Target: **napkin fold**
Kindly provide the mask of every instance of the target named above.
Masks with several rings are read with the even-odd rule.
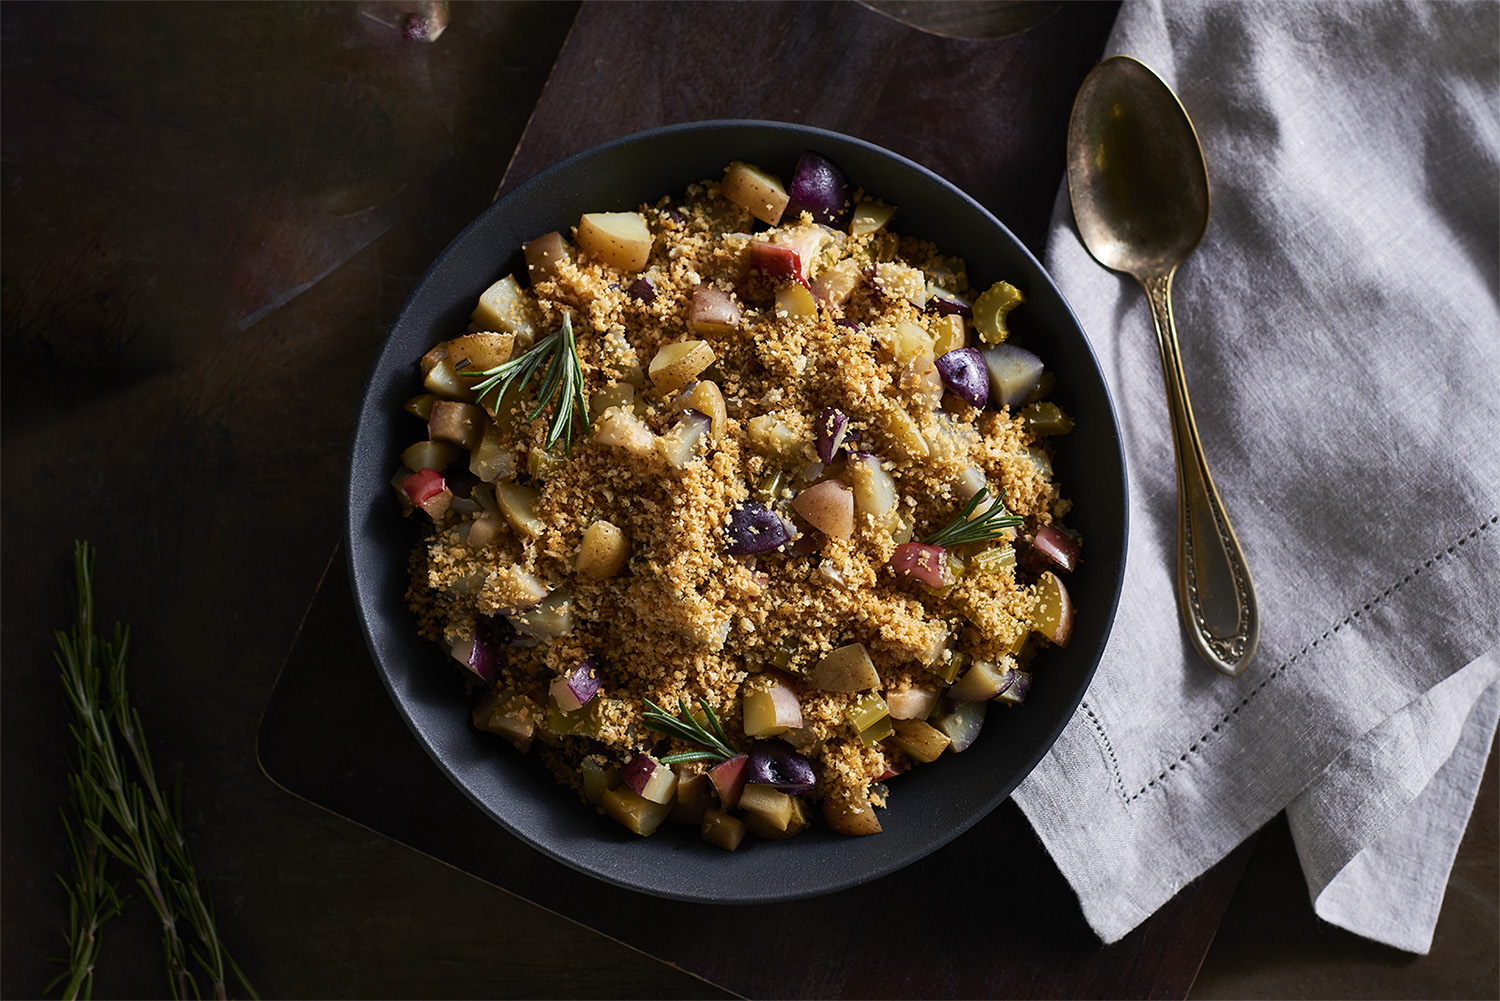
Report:
[[[1111,387],[1123,433],[1131,495],[1127,576],[1116,622],[1094,682],[1060,740],[1013,796],[1076,892],[1088,921],[1104,941],[1117,941],[1281,810],[1286,809],[1316,912],[1327,921],[1401,949],[1425,953],[1500,714],[1500,54],[1500,5],[1488,3],[1202,3],[1125,0],[1106,51],[1141,59],[1176,89],[1203,142],[1213,194],[1210,230],[1173,285],[1186,376],[1208,462],[1251,566],[1264,618],[1258,656],[1239,679],[1223,678],[1197,659],[1182,634],[1175,596],[1176,496],[1170,430],[1154,333],[1140,287],[1095,263],[1079,240],[1065,188],[1056,204],[1046,263],[1085,327]]]

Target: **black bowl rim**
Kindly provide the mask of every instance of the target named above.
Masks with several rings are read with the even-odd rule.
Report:
[[[734,904],[790,901],[832,893],[884,876],[945,846],[993,811],[1038,764],[1076,712],[1103,654],[1123,584],[1128,511],[1122,439],[1112,397],[1086,333],[1052,277],[1005,225],[976,200],[932,170],[893,151],[847,134],[794,123],[751,119],[725,119],[681,123],[640,131],[593,146],[551,165],[493,202],[451,241],[411,290],[392,324],[362,390],[360,413],[350,445],[345,533],[346,560],[364,638],[384,684],[405,723],[434,763],[482,812],[524,842],[565,865],[616,886],[664,898],[703,903]],[[372,434],[368,417],[378,376],[389,366],[393,342],[429,285],[439,280],[449,262],[498,215],[540,192],[580,166],[620,150],[674,138],[703,139],[731,133],[781,139],[792,135],[807,148],[836,146],[866,153],[914,175],[913,182],[935,185],[1003,238],[1010,250],[1045,288],[1083,352],[1083,367],[1091,373],[1108,423],[1103,458],[1120,502],[1117,516],[1098,528],[1117,539],[1118,555],[1091,608],[1107,613],[1098,620],[1097,639],[1079,666],[1064,705],[1025,754],[1023,763],[942,831],[903,851],[862,859],[863,865],[828,866],[826,854],[787,867],[797,876],[775,887],[730,886],[679,881],[666,885],[659,870],[653,880],[622,865],[617,853],[641,857],[630,849],[630,842],[600,837],[595,846],[559,845],[533,824],[520,824],[482,796],[422,726],[399,686],[397,672],[382,653],[373,611],[393,582],[376,574],[357,519],[369,497],[359,492],[361,461],[368,461]],[[565,794],[554,796],[558,809],[579,810],[581,805]],[[850,846],[891,838],[885,833],[869,839],[839,839],[836,844]],[[763,843],[777,848],[802,843],[808,833],[786,841]],[[742,854],[712,850],[727,861],[743,861]],[[383,470],[389,468],[390,455],[379,455]],[[637,846],[656,841],[629,836]],[[542,773],[535,762],[525,761],[525,767]],[[642,201],[667,191],[646,194]]]

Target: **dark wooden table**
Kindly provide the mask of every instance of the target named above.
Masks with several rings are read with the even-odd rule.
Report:
[[[443,245],[496,194],[564,154],[652,124],[706,117],[773,117],[836,128],[888,146],[941,171],[986,203],[1037,251],[1057,190],[1068,101],[1108,33],[1113,4],[807,4],[457,6],[436,43],[413,42],[394,27],[400,5],[8,5],[0,9],[3,172],[3,644],[3,937],[0,994],[40,996],[60,947],[66,902],[52,875],[65,860],[58,812],[67,764],[66,715],[50,653],[51,630],[65,624],[68,545],[79,536],[99,545],[99,609],[136,629],[132,687],[160,762],[186,764],[190,835],[230,944],[265,996],[979,996],[1496,996],[1496,801],[1493,759],[1430,956],[1413,960],[1316,923],[1282,821],[1275,822],[1123,942],[1104,950],[1091,937],[1067,888],[1009,804],[949,848],[872,890],[724,917],[702,932],[694,909],[595,886],[494,829],[438,773],[405,730],[368,666],[337,552],[346,443],[364,375],[402,298]],[[966,854],[998,843],[1019,860],[1019,879],[987,885],[1001,910],[950,934],[924,920],[923,891],[963,880]],[[154,997],[164,989],[152,923],[138,912],[107,929],[98,995]]]

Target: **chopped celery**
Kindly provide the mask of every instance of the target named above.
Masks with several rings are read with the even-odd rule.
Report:
[[[856,731],[864,732],[888,716],[888,707],[881,695],[875,692],[869,692],[860,696],[846,712],[846,718]]]
[[[974,573],[987,574],[998,573],[1009,567],[1014,567],[1016,560],[1016,554],[1014,548],[1007,543],[986,548],[972,557],[969,562],[969,567]]]
[[[887,714],[879,718],[874,724],[867,728],[859,731],[858,738],[865,745],[871,745],[890,736],[894,733],[894,725]]]
[[[751,492],[753,499],[765,504],[771,504],[780,499],[782,493],[786,487],[788,478],[785,470],[777,470],[764,476]]]

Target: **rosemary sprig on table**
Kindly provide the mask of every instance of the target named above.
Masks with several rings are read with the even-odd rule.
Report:
[[[648,711],[641,717],[645,726],[688,743],[701,744],[705,749],[670,754],[660,759],[663,764],[696,761],[728,761],[739,753],[730,744],[721,723],[710,705],[700,699],[699,704],[713,730],[712,734],[691,714],[684,699],[678,698],[680,716],[672,716],[650,699],[644,699]]]
[[[571,322],[571,314],[565,313],[559,330],[537,342],[522,355],[487,370],[459,372],[464,376],[481,376],[486,377],[473,387],[480,402],[489,394],[494,393],[494,408],[498,409],[501,401],[512,388],[526,386],[545,362],[546,370],[538,395],[538,403],[527,416],[528,421],[536,420],[556,396],[557,400],[549,425],[546,447],[550,449],[560,437],[564,440],[566,450],[570,450],[574,418],[580,416],[586,429],[589,419],[582,367]]]
[[[999,537],[1007,529],[1020,526],[1024,522],[1021,517],[1009,514],[998,499],[980,515],[972,517],[975,511],[989,496],[988,490],[979,490],[948,524],[924,541],[928,544],[950,547],[971,543],[991,541]]]
[[[65,822],[80,878],[69,887],[74,913],[69,932],[69,972],[57,981],[67,980],[64,997],[89,996],[100,926],[124,905],[103,875],[104,852],[134,872],[138,886],[162,924],[162,946],[173,998],[203,997],[193,965],[209,979],[213,996],[226,999],[229,971],[249,997],[258,995],[223,946],[217,933],[212,906],[200,884],[182,832],[183,772],[178,768],[169,805],[158,782],[138,712],[130,705],[124,680],[129,650],[129,629],[116,623],[112,641],[94,632],[93,583],[94,550],[86,543],[74,543],[75,621],[69,632],[55,632],[58,665],[74,718],[70,729],[77,744],[77,770],[69,779],[78,826]]]

